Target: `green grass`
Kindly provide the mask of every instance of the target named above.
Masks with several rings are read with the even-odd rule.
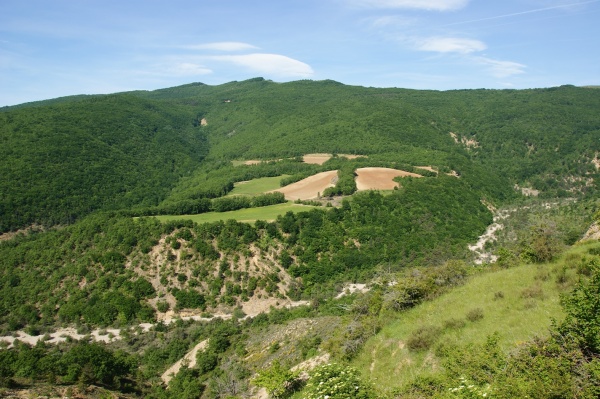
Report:
[[[252,222],[259,220],[272,221],[276,219],[278,215],[282,215],[289,211],[298,212],[311,210],[313,206],[302,205],[289,202],[286,203],[263,207],[255,208],[250,208],[227,212],[210,212],[202,214],[192,215],[167,215],[155,216],[158,220],[163,221],[180,220],[182,219],[191,220],[197,223],[207,223],[232,219],[242,222]]]
[[[556,264],[534,265],[523,265],[513,268],[474,276],[467,284],[401,314],[382,329],[379,334],[367,342],[354,364],[364,375],[369,377],[385,390],[401,386],[418,376],[435,373],[440,370],[440,361],[435,354],[436,344],[463,345],[470,343],[484,343],[487,337],[498,332],[500,346],[508,350],[537,336],[546,336],[552,319],[561,319],[563,315],[558,294],[570,288],[576,280],[574,269],[568,269],[566,285],[557,283],[564,260]],[[433,345],[428,350],[416,351],[408,349],[410,340],[418,329],[430,327],[439,334]],[[467,316],[472,309],[484,314],[480,320],[470,321]]]
[[[280,181],[284,178],[290,175],[280,175],[282,176],[271,177],[267,177],[255,179],[249,181],[239,182],[235,183],[234,188],[228,195],[240,195],[253,196],[265,193],[265,192],[273,190],[280,188]]]

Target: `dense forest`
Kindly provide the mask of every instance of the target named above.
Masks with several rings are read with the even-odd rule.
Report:
[[[567,86],[546,89],[426,91],[346,86],[333,81],[276,83],[258,78],[215,86],[198,83],[161,90],[61,98],[0,109],[0,261],[0,396],[26,388],[38,395],[206,398],[256,397],[259,387],[273,398],[339,398],[596,397],[600,391],[597,302],[600,250],[596,244],[578,244],[586,229],[599,219],[600,90]],[[478,307],[461,319],[448,319],[389,337],[426,370],[403,383],[379,384],[368,375],[401,373],[399,364],[380,369],[364,360],[377,347],[366,347],[414,310],[491,276],[517,270],[523,275],[510,283],[520,290],[513,309],[508,288],[495,288],[494,305],[508,304],[504,314],[526,311],[544,320],[534,332],[522,335],[498,318],[496,331],[453,348],[440,336],[459,334],[488,315]],[[333,184],[313,198],[268,220],[239,221],[229,215],[211,223],[195,223],[188,217],[281,206],[287,202],[285,195],[270,189],[247,195],[232,195],[236,187],[257,179],[274,178],[282,187],[325,171],[338,171]],[[375,167],[410,172],[412,177],[400,177],[392,190],[358,190],[356,170]],[[481,247],[496,260],[478,265],[469,247],[494,223],[502,223],[504,231]],[[202,341],[203,349],[168,382],[161,375]],[[302,376],[293,366],[325,354],[331,360]],[[320,165],[303,161],[311,152],[332,155]],[[24,335],[41,338],[34,346],[14,339]],[[503,333],[521,337],[520,345],[503,341]],[[80,335],[59,339],[52,336],[71,329]],[[536,284],[521,287],[531,273]],[[560,297],[550,310],[543,307]],[[473,303],[484,299],[473,293]],[[109,343],[93,338],[101,334]]]

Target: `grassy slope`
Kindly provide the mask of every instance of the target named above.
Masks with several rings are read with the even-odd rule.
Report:
[[[284,178],[289,177],[289,175],[281,175],[283,176],[268,177],[255,179],[248,181],[235,183],[234,188],[228,195],[242,195],[253,196],[265,193],[266,192],[280,188],[280,181]]]
[[[252,222],[259,220],[272,221],[276,219],[278,215],[282,215],[289,211],[297,212],[309,210],[313,208],[312,206],[295,204],[290,202],[263,207],[242,209],[236,211],[222,212],[211,212],[195,215],[167,215],[155,216],[158,220],[162,221],[179,220],[183,219],[187,220],[191,220],[197,223],[208,223],[223,220],[228,220],[233,219],[240,222]]]
[[[368,342],[354,363],[364,375],[371,378],[385,390],[407,383],[417,376],[440,371],[439,360],[433,350],[417,352],[408,349],[407,342],[411,336],[418,328],[426,326],[435,326],[443,329],[437,342],[452,345],[465,345],[471,343],[482,343],[493,333],[498,332],[501,346],[507,349],[514,347],[538,335],[545,335],[552,319],[561,319],[562,313],[558,297],[568,286],[556,284],[557,272],[562,266],[563,262],[555,264],[533,265],[523,265],[509,269],[477,275],[466,284],[430,302],[425,303],[404,313],[399,317],[385,326],[379,334]],[[483,310],[483,319],[473,322],[466,320],[466,314],[471,310],[478,308]],[[444,327],[447,320],[463,320],[466,324],[461,328]],[[542,296],[529,297],[528,292],[534,292],[533,287],[541,288]],[[495,299],[495,294],[501,291],[504,297],[500,299]],[[584,251],[585,247],[573,249],[574,253]]]

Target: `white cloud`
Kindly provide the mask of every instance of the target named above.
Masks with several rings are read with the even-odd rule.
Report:
[[[170,68],[170,72],[176,75],[181,76],[187,76],[204,75],[212,73],[212,70],[202,65],[193,63],[185,62],[177,64]]]
[[[499,78],[504,78],[519,74],[525,73],[524,69],[526,68],[526,65],[510,61],[506,61],[496,60],[485,57],[474,57],[475,61],[489,68],[492,76]]]
[[[432,38],[417,39],[415,41],[417,50],[444,53],[451,53],[468,54],[474,52],[486,50],[487,46],[484,43],[478,40],[472,39],[448,37],[430,37]]]
[[[239,42],[215,42],[211,43],[207,43],[194,45],[183,46],[183,48],[194,50],[205,50],[230,51],[236,51],[251,50],[258,49],[258,47],[247,43]]]
[[[445,11],[456,10],[464,7],[470,0],[348,0],[348,3],[361,7],[376,8],[401,9],[416,9],[440,11]]]
[[[252,53],[253,54],[236,55],[211,56],[210,59],[221,61],[230,62],[250,69],[255,72],[284,77],[295,77],[308,78],[314,74],[313,69],[307,64],[297,60],[281,55],[276,54]]]
[[[399,27],[408,27],[416,25],[416,20],[399,16],[384,16],[378,18],[372,19],[370,23],[373,27],[380,28],[391,26],[398,28]]]

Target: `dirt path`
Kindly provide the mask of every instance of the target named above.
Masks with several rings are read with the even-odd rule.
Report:
[[[51,344],[56,344],[61,342],[65,342],[69,338],[77,340],[80,340],[86,337],[86,334],[79,334],[75,328],[70,327],[59,329],[53,333],[47,335],[30,335],[22,331],[17,331],[15,336],[0,336],[0,342],[7,342],[9,348],[13,346],[16,340],[34,345],[41,341]],[[117,329],[98,329],[91,332],[89,335],[94,341],[101,342],[112,342],[121,339],[121,330]],[[143,332],[145,329],[142,325]]]
[[[327,161],[332,158],[333,154],[327,153],[315,153],[313,154],[307,154],[303,156],[303,162],[309,164],[316,164],[321,165]],[[363,155],[339,154],[338,153],[338,157],[343,158],[351,159],[355,159],[359,157],[363,157]]]
[[[66,341],[68,339],[80,340],[88,336],[94,341],[108,343],[122,339],[121,330],[113,328],[101,329],[96,329],[87,334],[78,333],[76,329],[72,327],[61,328],[52,333],[45,335],[30,335],[23,331],[17,331],[14,335],[4,336],[0,336],[0,342],[6,342],[9,348],[13,347],[16,340],[26,343],[33,346],[41,340],[49,344],[55,344]],[[272,307],[277,308],[291,308],[310,305],[310,301],[297,301],[285,300],[274,298],[268,298],[264,299],[257,299],[246,302],[242,305],[242,309],[246,315],[244,318],[255,317],[261,313],[268,313]],[[203,317],[199,315],[188,313],[176,313],[169,311],[168,313],[158,314],[158,321],[168,325],[179,320],[210,321],[216,318],[227,320],[231,319],[232,315],[228,313],[215,313],[210,317]],[[135,331],[139,327],[142,333],[148,332],[156,324],[152,323],[142,323],[136,326],[130,328]]]
[[[179,372],[181,368],[184,364],[191,368],[195,367],[196,363],[196,357],[199,351],[204,351],[208,343],[208,338],[198,344],[181,359],[174,364],[161,375],[161,378],[166,385],[168,385],[171,379]]]

